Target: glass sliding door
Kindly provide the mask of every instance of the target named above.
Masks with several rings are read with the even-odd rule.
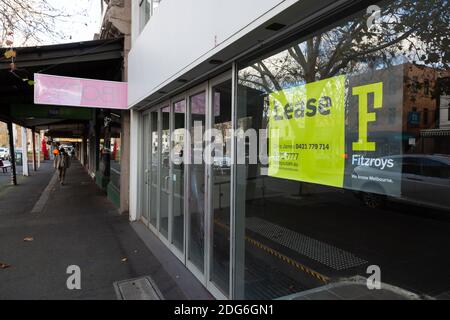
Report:
[[[172,245],[183,254],[184,252],[184,220],[184,198],[185,166],[184,158],[185,154],[185,143],[186,139],[185,134],[185,128],[186,102],[184,99],[173,103],[173,114],[174,120],[172,139],[172,182],[173,186],[172,209]]]
[[[171,190],[170,175],[170,107],[162,107],[160,114],[161,119],[160,124],[160,162],[159,160],[160,168],[160,194],[159,217],[160,218],[159,225],[159,231],[166,239],[168,238],[169,218],[169,209],[170,211],[169,203]]]
[[[203,160],[203,136],[206,125],[206,91],[190,96],[189,101],[189,123],[191,139],[190,146],[189,185],[189,189],[187,190],[189,210],[188,227],[188,245],[187,260],[195,266],[202,274],[204,273],[205,241],[205,168]]]
[[[143,115],[142,149],[143,161],[142,165],[143,169],[142,186],[143,186],[142,195],[143,193],[141,208],[141,217],[144,218],[146,223],[148,223],[150,219],[150,198],[151,160],[151,152],[150,154],[151,146],[150,118],[150,116],[148,113]]]
[[[232,87],[231,74],[226,74],[219,77],[167,102],[143,115],[143,165],[146,175],[143,183],[148,201],[144,199],[145,219],[156,234],[217,299],[230,299],[230,253],[232,169],[231,143],[233,139],[232,104]]]
[[[210,99],[211,105],[210,109],[212,134],[209,138],[212,144],[211,164],[209,169],[210,175],[209,190],[210,196],[209,215],[210,219],[209,244],[210,251],[209,258],[209,281],[213,283],[221,292],[225,297],[229,297],[230,269],[230,210],[231,188],[231,150],[232,128],[232,84],[231,79],[211,86],[210,91]]]
[[[148,198],[150,199],[149,210],[149,221],[152,226],[156,229],[157,228],[158,206],[158,171],[159,155],[158,157],[159,150],[158,146],[159,144],[158,121],[158,111],[150,112],[150,126],[151,134],[150,159],[151,163],[150,166],[149,187],[149,191]]]

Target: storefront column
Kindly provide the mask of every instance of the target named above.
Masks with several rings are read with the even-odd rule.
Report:
[[[139,160],[140,154],[139,150],[140,140],[139,132],[140,124],[140,112],[132,110],[130,112],[130,180],[129,203],[129,215],[130,221],[136,221],[138,217],[139,200],[141,196],[139,193],[139,174],[142,174],[141,170],[142,170],[139,166],[140,161]]]
[[[93,170],[94,175],[96,175],[100,167],[100,159],[101,155],[100,150],[100,128],[98,124],[96,122],[95,129],[95,134],[93,147],[94,161],[94,166],[92,172]]]
[[[84,165],[85,167],[85,157],[87,144],[86,140],[87,140],[85,136],[84,135],[81,143],[80,152],[80,161],[83,167]]]
[[[37,136],[39,144],[37,146],[37,164],[39,169],[41,166],[41,156],[43,152],[41,144],[40,145],[41,139],[41,133],[42,132],[38,131]]]
[[[123,111],[121,119],[121,129],[122,133],[121,138],[121,165],[120,188],[120,212],[123,214],[129,211],[129,203],[130,163],[130,111]]]
[[[9,145],[10,155],[12,170],[11,181],[12,185],[17,185],[17,181],[16,162],[15,151],[14,142],[13,125],[11,121],[8,121],[7,124],[8,133],[9,137]]]
[[[36,134],[34,129],[32,129],[32,136],[33,160],[33,170],[36,171],[37,171],[37,161],[36,144]]]
[[[28,148],[27,133],[27,129],[24,127],[22,127],[22,155],[23,175],[25,176],[29,176],[28,159]]]

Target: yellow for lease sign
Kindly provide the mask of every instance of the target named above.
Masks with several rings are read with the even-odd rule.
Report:
[[[345,155],[345,94],[346,76],[340,76],[290,88],[270,94],[269,148],[269,176],[337,187],[343,187],[344,183]]]

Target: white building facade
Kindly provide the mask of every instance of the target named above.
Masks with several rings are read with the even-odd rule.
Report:
[[[364,275],[370,264],[380,265],[390,284],[422,293],[428,289],[403,280],[391,265],[397,253],[389,250],[389,241],[376,244],[376,232],[372,229],[365,231],[367,220],[357,215],[365,205],[378,212],[380,229],[390,224],[386,211],[398,209],[386,204],[391,195],[394,202],[446,211],[450,210],[449,200],[439,196],[449,191],[450,163],[447,158],[426,154],[416,155],[402,136],[419,135],[405,107],[403,66],[415,54],[427,49],[427,38],[421,38],[422,50],[403,45],[406,38],[412,41],[424,35],[408,31],[412,16],[422,17],[423,11],[436,10],[420,0],[417,9],[405,0],[386,1],[270,0],[134,0],[132,4],[132,48],[128,57],[129,105],[131,113],[130,220],[144,223],[217,299],[272,299],[294,297],[305,291],[347,278]],[[433,185],[416,185],[415,190],[428,190],[427,196],[416,192],[409,194],[409,186],[404,183],[408,173],[405,164],[413,156],[430,162],[443,173],[424,173],[430,164],[421,164],[421,174],[434,181]],[[212,163],[200,161],[214,140],[224,145],[220,152],[214,151]],[[399,228],[392,237],[408,233],[407,227],[410,217],[404,216],[394,222]],[[401,23],[395,32],[388,30],[383,14],[397,17]],[[221,132],[221,138],[212,138],[204,132],[212,129]],[[239,145],[243,145],[243,163],[239,162]],[[445,61],[435,61],[436,68],[445,68]],[[436,125],[430,117],[426,122],[432,130]],[[404,259],[417,259],[420,252]],[[251,162],[254,150],[258,163]],[[421,83],[420,75],[413,80]],[[364,158],[370,159],[366,168]]]

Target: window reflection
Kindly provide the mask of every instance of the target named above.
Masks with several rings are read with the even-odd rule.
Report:
[[[168,106],[162,108],[160,113],[161,117],[161,121],[160,160],[160,224],[159,226],[161,234],[168,239],[169,215],[169,205],[171,190],[170,167],[170,141],[171,137],[170,132],[170,107]]]
[[[190,126],[191,142],[190,149],[191,163],[189,166],[189,220],[189,240],[188,260],[192,262],[202,274],[204,270],[205,219],[205,165],[203,161],[203,151],[204,147],[203,136],[206,125],[206,93],[202,92],[189,98]]]
[[[215,143],[211,178],[213,219],[212,228],[212,245],[210,269],[211,279],[227,298],[229,294],[230,256],[230,208],[231,182],[231,155],[230,153],[232,128],[231,103],[232,94],[231,93],[232,87],[231,80],[212,88],[213,96],[213,108],[214,112],[213,121],[213,128],[217,130],[213,143]]]
[[[185,100],[182,100],[173,104],[174,116],[174,130],[172,136],[172,140],[173,172],[173,226],[172,230],[173,236],[172,240],[177,249],[184,253],[184,181],[185,167],[184,163],[185,149],[185,122],[186,104]]]
[[[158,178],[159,148],[158,117],[158,111],[154,111],[150,113],[151,129],[151,156],[150,189],[150,195],[149,193],[150,201],[150,208],[149,212],[150,218],[150,222],[153,227],[157,228],[158,206]]]
[[[139,25],[140,31],[142,31],[149,20],[151,15],[151,0],[140,0],[139,5]]]
[[[268,153],[273,162],[269,162],[268,174],[262,165],[249,164],[237,166],[236,214],[239,224],[236,229],[238,270],[238,298],[257,299],[271,299],[297,293],[345,278],[365,276],[368,265],[380,265],[384,282],[419,293],[436,296],[450,290],[448,283],[443,282],[439,276],[450,264],[450,260],[442,258],[442,248],[450,246],[449,203],[450,185],[450,129],[448,112],[450,67],[448,43],[449,26],[447,1],[422,1],[399,0],[378,3],[382,10],[377,32],[367,29],[367,15],[365,11],[282,51],[252,62],[240,70],[237,107],[237,127],[243,129],[269,129]],[[320,98],[331,96],[331,116],[320,112]],[[274,144],[275,136],[270,133],[275,127],[283,133],[280,145]],[[426,265],[428,272],[424,274],[421,265]]]

